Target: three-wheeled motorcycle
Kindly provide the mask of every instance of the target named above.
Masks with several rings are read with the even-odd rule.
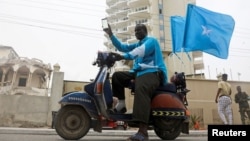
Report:
[[[109,75],[112,68],[117,60],[116,53],[110,52],[103,52],[99,51],[97,54],[97,58],[93,64],[98,66],[99,70],[94,81],[84,86],[84,92],[72,92],[62,97],[62,99],[58,102],[62,105],[55,118],[55,129],[58,135],[64,139],[69,140],[78,140],[85,136],[91,128],[97,132],[102,132],[103,128],[103,123],[111,121],[122,121],[127,123],[129,127],[138,127],[138,125],[132,121],[132,113],[118,113],[110,112],[113,102],[112,90]],[[186,87],[186,82],[184,72],[178,73],[176,72],[171,78],[171,82],[159,87],[154,93],[154,95],[151,101],[151,111],[149,127],[153,129],[158,137],[164,140],[174,140],[182,133],[189,134],[189,122],[190,114],[187,108],[188,103],[187,100],[186,95],[189,90]],[[131,87],[128,87],[133,90],[133,84],[131,80]]]

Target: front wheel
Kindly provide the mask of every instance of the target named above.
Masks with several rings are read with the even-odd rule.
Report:
[[[81,138],[87,134],[90,128],[91,123],[91,119],[87,112],[82,108],[83,107],[70,105],[71,106],[65,106],[63,107],[59,110],[55,119],[55,129],[58,135],[67,140],[77,140]]]
[[[174,119],[162,119],[164,118],[155,120],[154,130],[157,136],[163,140],[174,140],[180,135],[181,131],[181,125],[183,121],[182,120]]]

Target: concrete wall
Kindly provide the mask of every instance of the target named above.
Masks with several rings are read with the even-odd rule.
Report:
[[[217,91],[217,80],[188,79],[187,82],[187,88],[191,90],[187,95],[187,99],[188,97],[189,104],[188,108],[195,111],[195,110],[202,109],[203,113],[202,117],[204,122],[204,125],[222,123],[219,118],[217,111],[217,105],[215,102],[215,98]],[[232,95],[231,97],[233,101],[232,106],[233,110],[233,114],[234,124],[241,124],[240,116],[238,110],[238,104],[234,102],[234,97],[237,92],[236,90],[236,86],[240,85],[241,86],[243,91],[246,91],[249,95],[250,93],[250,82],[233,81],[229,81],[229,82],[232,86]]]
[[[0,126],[13,127],[38,127],[47,126],[47,122],[46,124],[48,112],[49,106],[48,108],[49,102],[49,97],[40,96],[22,95],[0,95]]]
[[[84,87],[85,85],[90,83],[91,82],[87,82],[75,81],[64,81],[64,88],[63,92],[64,94],[69,92],[76,91],[84,91]]]
[[[62,93],[57,91],[56,97],[54,94],[54,99],[50,99],[51,97],[40,96],[18,95],[0,95],[0,126],[28,127],[49,126],[51,125],[51,111],[56,107],[58,107],[57,103]],[[206,125],[211,124],[217,124],[221,123],[217,111],[217,105],[215,102],[215,98],[217,90],[217,80],[190,79],[187,79],[187,88],[191,90],[187,95],[188,103],[188,108],[191,112],[191,115],[196,115],[201,117],[202,119],[200,123],[202,127],[206,128]],[[233,92],[232,94],[233,104],[233,112],[234,124],[241,124],[240,117],[238,110],[238,105],[234,101],[234,95],[236,92],[236,86],[239,85],[241,86],[243,91],[245,91],[250,95],[250,82],[228,81],[231,83]],[[126,90],[126,103],[128,111],[132,111],[133,101],[133,95],[131,95],[129,90]],[[72,85],[73,90],[79,89],[81,83],[76,81],[76,88],[71,82],[68,84]],[[67,84],[65,87],[66,81],[64,81],[64,88],[68,87]],[[59,74],[61,80],[63,74]],[[66,93],[71,89],[67,88]],[[60,88],[63,89],[63,87],[55,85]],[[86,83],[82,83],[83,85]]]

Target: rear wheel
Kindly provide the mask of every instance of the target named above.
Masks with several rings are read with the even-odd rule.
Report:
[[[67,140],[77,140],[81,138],[87,134],[90,128],[91,123],[91,119],[87,112],[82,108],[83,107],[70,105],[71,106],[65,106],[60,109],[57,114],[55,122],[55,129],[58,135]]]
[[[161,138],[163,140],[173,140],[175,139],[180,135],[181,131],[181,125],[183,121],[182,120],[172,119],[167,119],[159,118],[158,120],[158,117],[155,121],[154,130],[157,136]]]

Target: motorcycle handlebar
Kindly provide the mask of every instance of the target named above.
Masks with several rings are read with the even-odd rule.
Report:
[[[92,64],[94,67],[97,63],[97,61],[94,61]]]
[[[98,67],[100,67],[106,65],[109,67],[112,67],[116,61],[120,61],[120,60],[124,59],[123,56],[117,53],[111,52],[98,52],[98,54],[97,59],[91,64],[94,65],[98,65]]]

